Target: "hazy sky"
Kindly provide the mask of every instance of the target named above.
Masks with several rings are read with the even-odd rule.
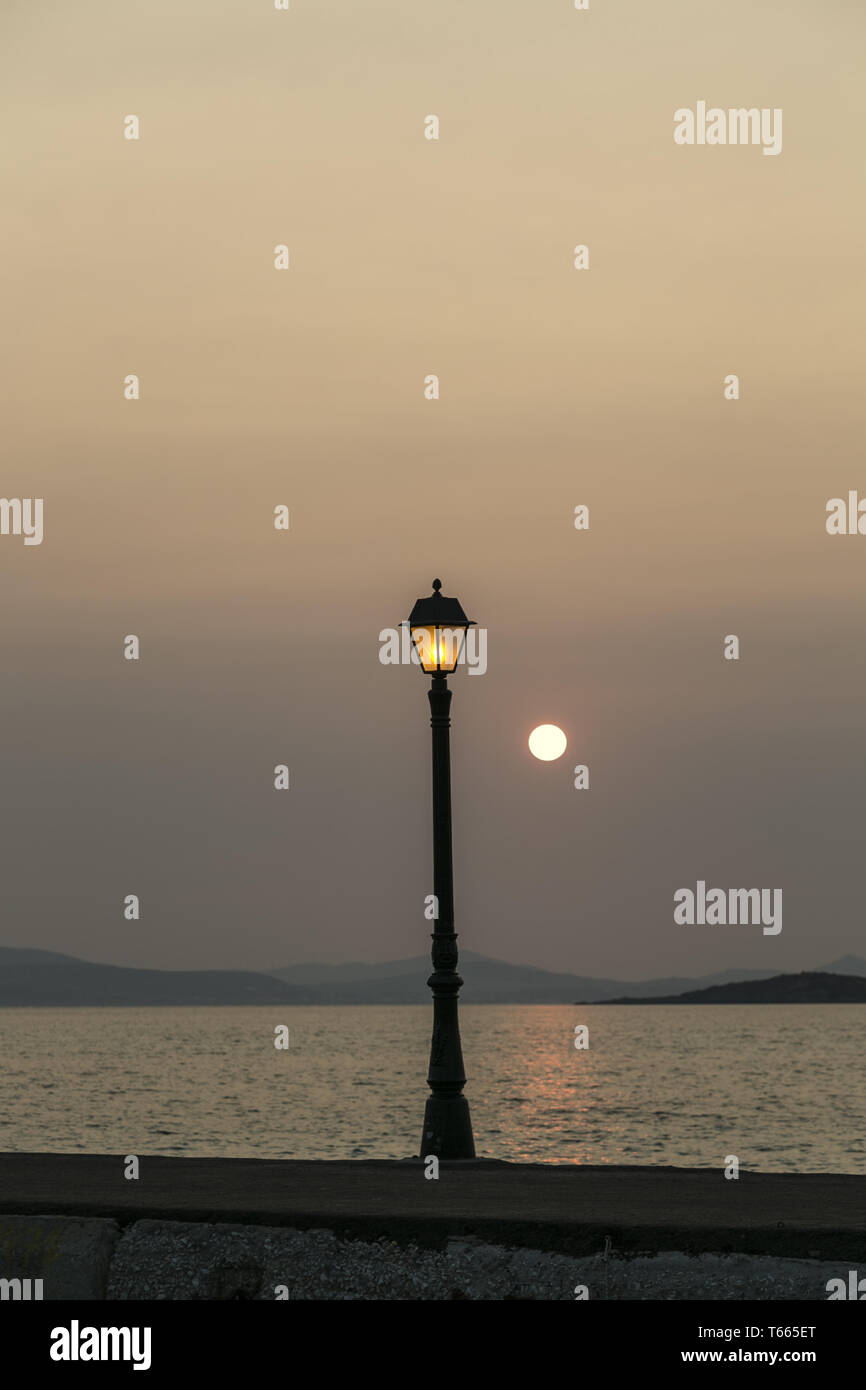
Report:
[[[428,949],[423,897],[432,890],[428,703],[419,670],[380,665],[378,632],[401,621],[435,575],[489,633],[487,674],[455,676],[453,740],[456,924],[462,946],[515,961],[622,977],[748,967],[805,969],[863,947],[864,536],[827,536],[826,501],[866,487],[863,453],[864,13],[852,3],[591,0],[591,9],[503,0],[270,5],[270,0],[79,0],[75,5],[4,0],[1,24],[4,496],[44,498],[44,543],[2,535],[2,941],[143,966],[265,968],[303,959],[386,959]],[[783,888],[784,930],[675,925],[673,892],[701,879],[713,886]],[[673,112],[697,104],[783,109],[783,149],[675,146]],[[525,740],[538,722],[559,723],[570,741],[560,762],[534,761]],[[141,895],[141,921],[123,920],[125,894]],[[274,531],[273,507],[290,506],[290,532]],[[273,790],[275,764],[289,764],[290,791]],[[574,764],[590,766],[590,790],[573,789]],[[123,638],[140,637],[141,661],[123,660]],[[723,638],[740,636],[740,661],[723,660]],[[575,244],[589,245],[590,270],[573,269]],[[740,400],[723,399],[726,374],[739,374]],[[140,376],[141,400],[123,399],[129,373]],[[122,138],[126,115],[139,116],[140,140]],[[289,245],[291,269],[273,269],[278,243]],[[590,531],[572,526],[579,503],[590,506]],[[440,400],[423,398],[429,373],[440,376]],[[441,120],[439,141],[423,138],[429,113]]]

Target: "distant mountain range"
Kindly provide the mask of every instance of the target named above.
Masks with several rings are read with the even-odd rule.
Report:
[[[553,972],[529,966],[511,964],[465,950],[461,951],[459,968],[465,982],[459,998],[465,1003],[560,1003],[608,1001],[613,998],[640,998],[669,997],[709,987],[750,980],[760,981],[771,978],[775,972],[766,970],[733,969],[701,977],[664,977],[641,981],[626,981]],[[316,990],[320,1002],[336,1004],[391,1004],[425,1002],[430,998],[426,983],[431,968],[429,955],[377,964],[349,963],[340,965],[304,964],[275,969],[269,973],[290,983]],[[849,956],[819,967],[819,971],[866,977],[866,959]]]
[[[236,971],[162,971],[97,964],[56,953],[26,949],[0,948],[0,1006],[104,1006],[304,1004],[318,1002],[308,991],[266,974]]]
[[[760,980],[749,980],[706,988],[666,997],[621,997],[596,1002],[600,1004],[622,1005],[627,1004],[727,1004],[866,1003],[866,977],[825,972],[803,972],[796,974],[783,974]]]
[[[29,948],[0,947],[0,1006],[130,1006],[181,1005],[426,1004],[431,998],[426,982],[432,968],[428,955],[381,963],[301,964],[266,972],[222,971],[162,971],[98,964],[58,953]],[[730,970],[702,977],[667,977],[642,981],[626,981],[553,972],[492,959],[467,950],[460,953],[460,967],[466,982],[460,997],[464,1003],[568,1004],[580,1002],[725,1002],[723,998],[695,1000],[692,996],[716,989],[770,981],[769,994],[778,980],[794,981],[805,977],[757,970]],[[866,959],[847,955],[810,974],[866,979]],[[727,1002],[773,1002],[764,999],[730,998]]]

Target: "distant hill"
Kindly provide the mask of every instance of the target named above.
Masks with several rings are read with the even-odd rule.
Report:
[[[825,973],[833,973],[845,975],[853,975],[866,976],[866,959],[850,955],[846,955],[832,962],[817,967],[818,972]]]
[[[53,953],[0,947],[0,1007],[206,1005],[304,1004],[316,1001],[311,992],[265,974],[236,971],[159,971],[96,964]]]
[[[768,978],[773,972],[757,970],[730,970],[699,978],[669,977],[633,982],[548,971],[527,965],[517,965],[461,949],[459,967],[465,981],[460,997],[463,1003],[484,1003],[569,1004],[577,998],[590,1002],[616,996],[667,996],[687,990],[736,980]],[[278,978],[314,989],[323,1004],[403,1004],[428,1002],[430,995],[426,982],[432,968],[429,954],[412,958],[379,963],[348,963],[337,965],[311,963],[289,966],[271,971]]]
[[[54,963],[71,962],[78,964],[83,963],[79,958],[55,952],[31,948],[0,947],[0,964],[4,965],[21,964],[42,964],[49,965]]]
[[[593,1002],[612,1005],[635,1004],[802,1004],[866,1003],[866,978],[856,976],[821,972],[803,972],[796,974],[783,974],[760,980],[744,981],[712,987],[665,997],[647,996],[640,998],[625,996]]]

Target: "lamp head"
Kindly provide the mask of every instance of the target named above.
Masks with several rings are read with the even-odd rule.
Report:
[[[476,623],[468,619],[459,601],[441,594],[441,580],[434,578],[431,596],[417,600],[408,619],[414,649],[413,656],[427,675],[446,675],[454,672],[462,653],[468,628]]]

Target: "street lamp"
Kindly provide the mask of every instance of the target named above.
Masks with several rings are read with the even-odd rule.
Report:
[[[458,992],[464,981],[457,972],[457,937],[454,931],[450,775],[450,707],[452,694],[445,678],[455,670],[461,655],[470,623],[457,599],[442,596],[440,579],[433,580],[433,595],[417,600],[408,619],[413,658],[432,679],[428,694],[431,710],[433,792],[433,889],[438,910],[432,935],[433,972],[427,981],[433,995],[434,1015],[428,1082],[432,1093],[426,1104],[420,1157],[432,1155],[445,1159],[468,1159],[476,1156],[468,1102],[462,1093],[465,1077],[458,1021]]]

